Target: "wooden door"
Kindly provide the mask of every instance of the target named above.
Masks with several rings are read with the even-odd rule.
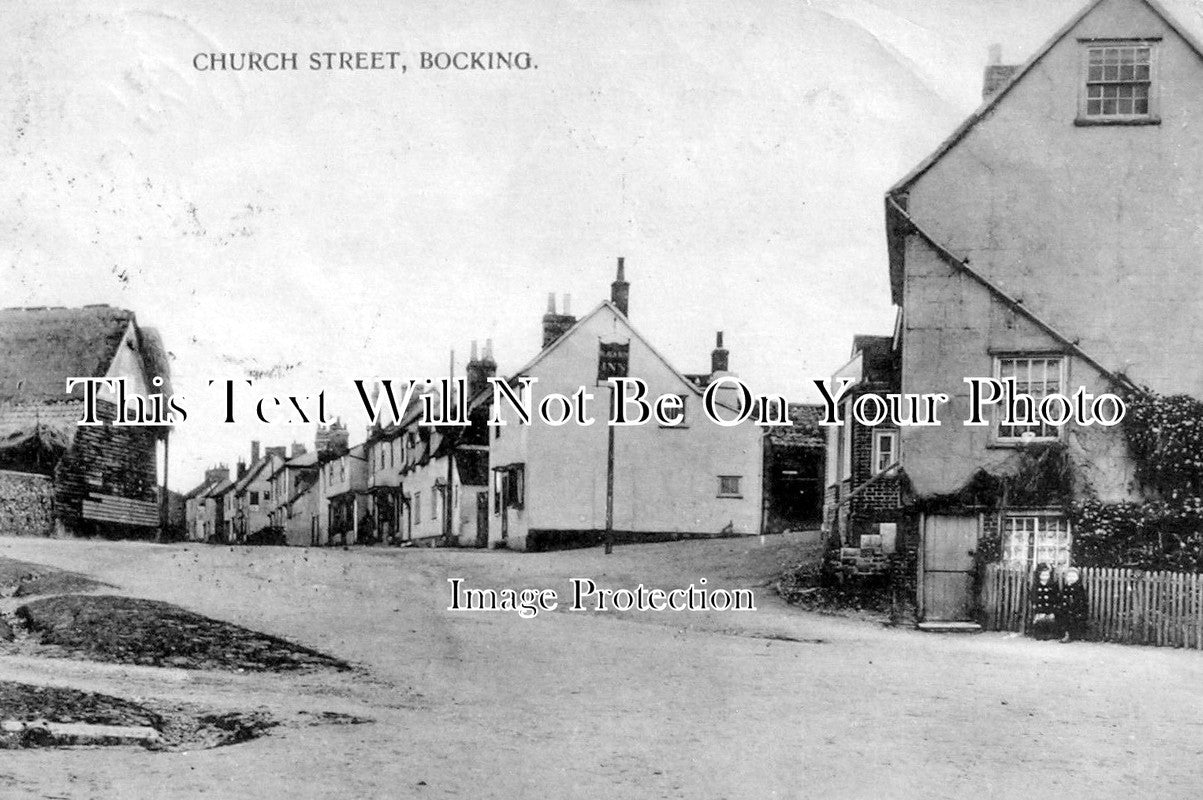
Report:
[[[925,515],[922,520],[922,531],[920,621],[971,621],[974,611],[975,559],[980,523],[978,516],[959,516]]]
[[[477,493],[476,498],[476,524],[477,528],[476,537],[476,546],[481,548],[488,547],[488,531],[489,513],[488,494],[485,490]]]

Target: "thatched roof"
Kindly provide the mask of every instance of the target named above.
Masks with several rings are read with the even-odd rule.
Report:
[[[99,377],[106,374],[130,325],[134,324],[144,367],[148,376],[161,375],[164,379],[163,391],[170,393],[168,355],[157,332],[152,329],[137,329],[134,312],[105,305],[94,305],[81,308],[0,308],[0,402],[31,403],[66,400],[65,383],[68,377]]]

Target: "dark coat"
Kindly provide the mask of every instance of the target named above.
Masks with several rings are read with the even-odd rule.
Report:
[[[1031,602],[1033,614],[1055,614],[1060,606],[1059,592],[1057,586],[1052,582],[1042,585],[1037,581],[1032,588]]]
[[[1088,618],[1089,611],[1086,591],[1082,581],[1069,585],[1064,586],[1060,591],[1059,606],[1056,613],[1067,622],[1081,623]]]

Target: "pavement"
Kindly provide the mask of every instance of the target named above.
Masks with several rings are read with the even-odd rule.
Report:
[[[158,668],[17,655],[0,656],[0,679],[71,687],[129,698],[271,714],[281,725],[244,744],[185,752],[152,752],[133,747],[6,751],[0,763],[0,798],[393,798],[420,797],[520,798],[828,798],[1197,797],[1203,774],[1203,652],[1085,643],[1038,642],[1007,634],[934,634],[798,610],[777,600],[769,585],[783,563],[814,548],[813,536],[789,535],[618,547],[610,557],[595,549],[536,554],[470,550],[254,548],[0,538],[0,555],[86,573],[116,587],[105,592],[162,600],[305,645],[353,663],[351,672],[241,673]],[[572,577],[583,577],[609,588],[681,587],[705,577],[709,587],[753,588],[757,611],[550,611],[526,620],[513,611],[448,612],[450,577],[479,588],[553,588],[568,598]]]

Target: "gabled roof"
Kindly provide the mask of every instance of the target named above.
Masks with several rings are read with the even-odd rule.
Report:
[[[102,377],[107,373],[128,330],[132,324],[147,377],[157,374],[164,378],[164,391],[170,393],[168,356],[157,332],[152,329],[137,329],[134,312],[103,305],[78,308],[0,308],[0,352],[5,356],[0,361],[0,401],[27,402],[61,401],[67,398],[64,388],[68,377]]]
[[[217,497],[234,489],[235,481],[228,479],[223,480],[213,483],[204,494],[205,497]]]
[[[543,349],[520,369],[511,374],[510,380],[527,374],[566,341],[589,320],[605,309],[612,311],[628,328],[633,336],[641,342],[661,364],[697,395],[703,395],[705,386],[701,386],[679,371],[638,331],[616,305],[609,300],[604,300],[588,313],[581,318],[570,328],[549,345]],[[716,400],[719,405],[728,406]]]
[[[249,467],[244,475],[235,482],[235,492],[240,495],[246,491],[250,483],[254,481],[256,477],[272,460],[272,456],[263,456],[255,462]]]
[[[317,468],[318,466],[318,453],[316,451],[299,454],[285,460],[272,472],[270,477],[273,477],[286,469],[295,469],[299,470]]]
[[[994,94],[990,96],[946,139],[929,155],[889,190],[890,195],[903,193],[950,150],[997,105],[1001,103],[1015,85],[1089,14],[1106,0],[1091,0],[1066,23],[1026,61],[1016,69],[1010,79]],[[1194,49],[1203,58],[1203,7],[1198,0],[1134,0],[1144,3],[1160,17]]]
[[[182,498],[186,500],[204,496],[205,494],[212,484],[212,483],[205,481],[184,494]]]
[[[990,96],[928,156],[887,191],[886,199],[886,220],[892,299],[895,305],[902,305],[902,241],[910,227],[895,208],[896,203],[906,210],[905,195],[914,183],[951,150],[983,119],[999,104],[1004,101],[1010,92],[1052,49],[1105,0],[1091,0],[1043,44],[1034,54],[1015,70],[1012,76],[997,92]],[[1185,41],[1203,59],[1203,4],[1198,0],[1133,0],[1145,4]]]

